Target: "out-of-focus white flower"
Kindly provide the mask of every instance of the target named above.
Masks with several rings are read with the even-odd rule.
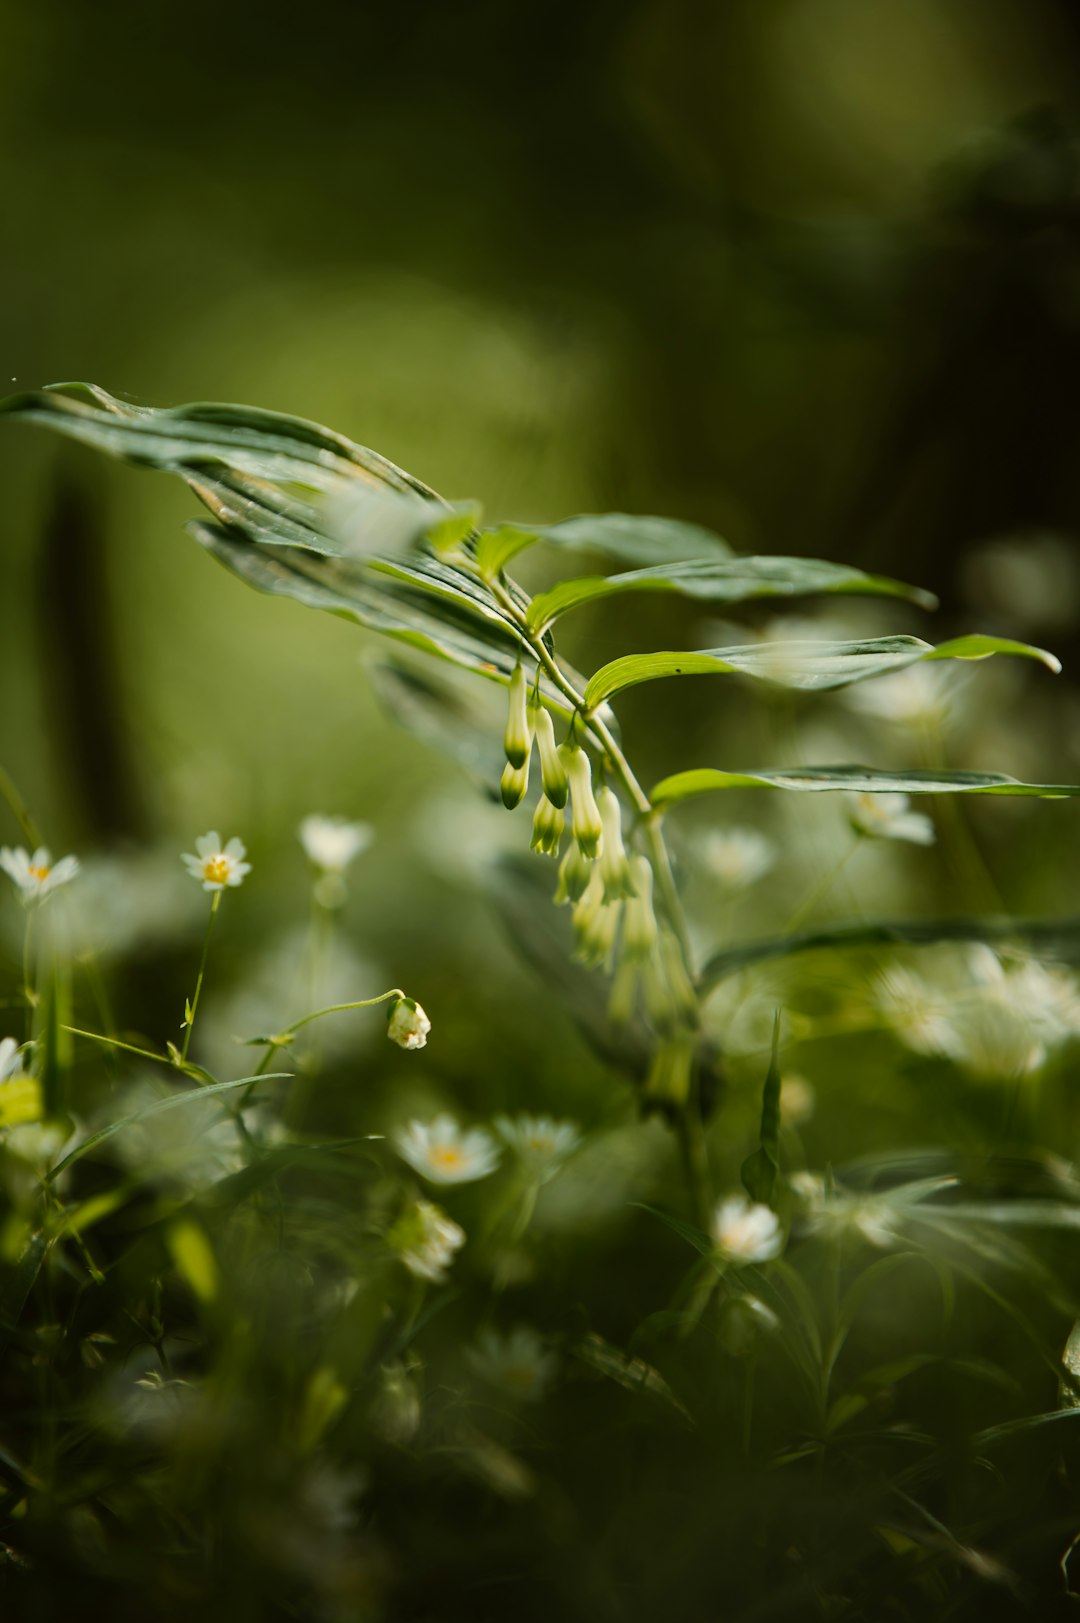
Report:
[[[867,837],[897,840],[922,845],[933,844],[936,837],[933,822],[926,814],[909,811],[909,797],[903,794],[862,792],[851,796],[849,815],[852,826],[859,834]]]
[[[450,1114],[441,1114],[429,1122],[412,1121],[394,1136],[394,1144],[401,1157],[429,1182],[447,1185],[474,1181],[489,1175],[499,1163],[500,1150],[489,1133],[481,1128],[463,1130]]]
[[[843,700],[851,708],[871,717],[883,719],[905,726],[938,726],[944,721],[956,696],[956,673],[928,664],[915,664],[907,668],[884,676],[867,683],[854,685],[843,691]]]
[[[712,1236],[718,1251],[727,1260],[740,1265],[766,1261],[778,1255],[782,1247],[782,1233],[778,1217],[769,1207],[759,1203],[751,1203],[745,1195],[737,1194],[720,1203],[714,1214]]]
[[[373,830],[368,823],[349,821],[343,818],[311,814],[303,819],[299,826],[298,837],[305,853],[314,866],[324,873],[340,876],[356,857],[369,846],[373,838]]]
[[[552,1384],[558,1369],[558,1361],[537,1332],[530,1327],[520,1326],[504,1334],[492,1329],[481,1331],[472,1347],[466,1350],[465,1357],[473,1372],[503,1396],[517,1402],[535,1402],[543,1397]]]
[[[388,1233],[387,1240],[406,1268],[416,1276],[434,1283],[443,1283],[456,1251],[464,1245],[466,1237],[464,1230],[454,1222],[435,1204],[422,1200],[416,1202],[401,1216]]]
[[[71,854],[54,863],[47,848],[39,846],[31,855],[24,847],[10,848],[5,846],[0,849],[0,866],[15,883],[22,905],[29,905],[42,900],[57,888],[75,877],[79,871],[79,860]]]
[[[774,866],[777,856],[777,848],[774,841],[758,830],[743,827],[710,831],[701,841],[699,847],[702,865],[707,872],[731,889],[743,889],[753,884]]]
[[[905,966],[894,965],[877,977],[873,986],[873,998],[886,1023],[906,1046],[921,1054],[958,1057],[963,1045],[953,1020],[954,1000],[946,990],[939,989]]]
[[[546,1182],[556,1174],[581,1143],[583,1137],[575,1123],[568,1121],[558,1122],[547,1116],[533,1116],[523,1113],[514,1118],[499,1116],[494,1119],[494,1126],[501,1139],[514,1151],[526,1175],[539,1182]]]
[[[896,1222],[897,1210],[883,1197],[850,1195],[827,1187],[824,1179],[818,1174],[803,1172],[792,1175],[790,1183],[800,1202],[802,1223],[807,1231],[831,1239],[857,1237],[878,1248],[888,1248],[897,1241]]]
[[[0,1083],[19,1078],[23,1075],[22,1059],[16,1039],[9,1037],[0,1040]]]
[[[807,1079],[799,1074],[783,1074],[780,1099],[780,1121],[784,1127],[795,1127],[810,1119],[814,1113],[816,1098],[814,1087]]]
[[[219,834],[214,830],[195,840],[196,855],[184,853],[181,859],[192,877],[201,880],[203,889],[208,892],[221,891],[227,887],[238,887],[252,866],[245,861],[246,847],[238,837],[233,837],[223,847]]]
[[[431,1028],[431,1023],[422,1007],[412,998],[400,998],[389,1008],[387,1035],[392,1042],[407,1050],[417,1050],[425,1047]]]

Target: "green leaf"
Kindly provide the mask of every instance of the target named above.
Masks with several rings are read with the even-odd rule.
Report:
[[[893,793],[912,794],[983,794],[1064,799],[1080,796],[1080,785],[1033,785],[1002,774],[959,771],[885,771],[853,765],[809,767],[786,770],[733,771],[705,768],[688,770],[665,778],[655,785],[650,797],[654,806],[666,806],[702,793],[735,789],[776,789],[799,792]]]
[[[707,993],[727,976],[753,964],[781,959],[810,951],[848,950],[881,946],[927,946],[946,942],[1023,943],[1037,956],[1080,964],[1080,916],[1054,921],[1001,918],[964,917],[947,919],[871,920],[847,921],[793,934],[759,938],[715,953],[704,966],[698,979],[702,991]]]
[[[128,1114],[90,1135],[52,1167],[46,1175],[45,1182],[52,1182],[66,1168],[86,1155],[100,1144],[126,1128],[150,1118],[200,1100],[204,1100],[268,1081],[291,1079],[292,1073],[266,1073],[184,1090],[159,1100],[140,1110]]]
[[[901,635],[879,639],[837,642],[815,640],[766,643],[696,651],[670,651],[624,656],[601,668],[591,679],[585,693],[586,709],[591,709],[623,689],[648,681],[679,675],[732,674],[748,675],[772,684],[808,692],[822,692],[900,670],[923,660],[948,658],[981,659],[994,653],[1017,654],[1036,659],[1057,671],[1060,663],[1046,651],[1007,639],[972,635],[934,647],[917,637]]]
[[[677,1397],[659,1371],[640,1358],[630,1355],[615,1347],[595,1332],[590,1331],[570,1345],[568,1350],[589,1367],[633,1393],[649,1396],[675,1411],[687,1421],[691,1418],[685,1407]]]
[[[697,558],[717,560],[732,555],[728,544],[706,528],[688,522],[662,517],[609,513],[575,516],[536,531],[540,542],[568,549],[596,551],[639,565],[678,563]]]
[[[539,531],[510,524],[505,524],[482,532],[476,546],[475,557],[477,565],[483,575],[490,580],[495,578],[512,558],[538,541],[540,537]]]
[[[855,568],[819,560],[778,557],[753,557],[726,559],[697,558],[603,577],[588,577],[564,581],[534,598],[527,617],[531,630],[544,630],[563,614],[584,604],[628,591],[666,591],[714,602],[735,603],[759,598],[788,597],[820,593],[882,595],[906,598],[928,609],[937,606],[933,595],[890,579],[869,575]]]
[[[698,1228],[671,1214],[644,1202],[633,1202],[629,1204],[649,1213],[661,1221],[702,1255],[712,1255],[716,1248],[712,1240]]]
[[[779,1009],[775,1015],[770,1063],[764,1084],[759,1149],[744,1161],[741,1171],[742,1182],[752,1200],[771,1206],[779,1171],[779,1145],[781,1078],[779,1059],[781,1017]]]

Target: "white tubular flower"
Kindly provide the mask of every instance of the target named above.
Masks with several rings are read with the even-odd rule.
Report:
[[[897,840],[927,846],[935,842],[936,835],[932,820],[926,814],[909,811],[909,796],[902,794],[861,792],[850,797],[849,819],[854,830],[861,836]]]
[[[559,1122],[548,1116],[535,1117],[523,1112],[514,1118],[496,1116],[493,1124],[502,1141],[514,1152],[523,1170],[530,1179],[543,1183],[555,1176],[581,1143],[582,1136],[576,1124],[569,1121]]]
[[[658,930],[658,944],[660,963],[666,980],[677,1019],[690,1026],[696,1026],[699,1022],[699,1011],[696,993],[687,972],[681,947],[673,932],[665,926]]]
[[[299,826],[298,837],[305,853],[314,866],[326,874],[341,875],[351,863],[372,841],[373,833],[371,826],[363,822],[351,822],[342,818],[313,814],[304,818]]]
[[[223,847],[219,834],[214,830],[195,840],[196,854],[182,854],[182,860],[191,876],[202,881],[202,888],[207,892],[221,891],[227,887],[238,887],[251,869],[251,865],[245,861],[246,847],[238,837],[233,837]]]
[[[737,1265],[764,1262],[776,1257],[782,1248],[782,1233],[778,1217],[769,1207],[759,1203],[751,1203],[745,1195],[737,1194],[718,1204],[713,1221],[712,1236],[718,1252],[726,1260]]]
[[[506,1398],[516,1402],[535,1402],[542,1398],[550,1387],[557,1373],[558,1361],[537,1332],[530,1327],[520,1326],[505,1335],[490,1328],[479,1333],[473,1346],[466,1350],[465,1357],[474,1374]]]
[[[642,961],[649,957],[658,936],[657,925],[652,903],[653,875],[651,864],[643,855],[635,853],[628,859],[629,877],[634,891],[626,900],[622,945],[623,955],[635,961]]]
[[[615,1026],[626,1026],[633,1017],[637,1003],[638,990],[641,979],[641,964],[629,957],[623,949],[614,969],[607,1009],[608,1020]],[[625,940],[625,927],[624,923],[624,944]]]
[[[603,834],[603,825],[592,788],[591,767],[587,753],[578,745],[568,740],[558,749],[567,773],[572,804],[572,834],[584,857],[592,862],[598,855]]]
[[[509,708],[504,740],[504,748],[508,764],[511,768],[520,769],[527,766],[531,752],[534,716],[528,704],[528,681],[523,666],[519,663],[515,668],[509,684]]]
[[[47,848],[39,847],[31,854],[22,847],[13,848],[6,847],[0,848],[0,866],[14,882],[24,907],[43,900],[55,889],[74,878],[79,871],[79,860],[73,855],[65,856],[54,864]]]
[[[684,1033],[664,1040],[656,1046],[644,1085],[643,1096],[647,1107],[657,1109],[666,1114],[682,1111],[690,1095],[696,1045],[693,1039]]]
[[[558,857],[565,825],[565,813],[552,803],[545,793],[539,799],[534,816],[531,841],[531,849],[536,852],[548,855],[554,858]]]
[[[444,1281],[455,1252],[464,1245],[466,1237],[464,1230],[454,1222],[435,1204],[422,1200],[416,1202],[394,1225],[387,1235],[387,1241],[407,1269],[418,1277],[437,1284]]]
[[[503,804],[507,810],[514,810],[524,797],[528,789],[529,775],[529,762],[528,757],[521,767],[515,767],[508,763],[503,770],[500,782],[500,793]]]
[[[603,830],[600,855],[600,871],[604,886],[605,900],[609,902],[634,895],[628,862],[621,835],[621,811],[618,799],[611,789],[604,785],[599,791],[596,797]]]
[[[620,918],[624,904],[620,900],[609,902],[605,900],[603,882],[598,868],[594,868],[585,890],[573,907],[572,922],[576,940],[575,957],[585,965],[608,968],[613,956]]]
[[[18,1042],[13,1038],[7,1037],[0,1041],[0,1083],[21,1078],[24,1074]]]
[[[572,842],[560,864],[558,882],[553,900],[556,905],[565,905],[577,902],[583,895],[592,877],[593,867],[583,856],[576,842]]]
[[[422,1007],[412,998],[399,998],[390,1006],[387,1017],[388,1023],[387,1035],[392,1042],[407,1050],[417,1050],[425,1047],[431,1028],[431,1023]]]
[[[533,705],[530,711],[532,717],[541,765],[542,783],[544,792],[553,805],[561,809],[565,807],[569,792],[569,784],[565,766],[556,744],[553,723],[550,714],[540,705]]]
[[[777,847],[769,837],[755,829],[738,827],[710,832],[700,846],[702,863],[706,871],[731,890],[744,889],[756,882],[774,866],[777,856]]]
[[[500,1159],[500,1151],[490,1134],[483,1129],[463,1130],[450,1114],[442,1114],[427,1124],[415,1119],[395,1135],[394,1144],[400,1156],[429,1182],[448,1185],[474,1181],[487,1176],[494,1171]]]

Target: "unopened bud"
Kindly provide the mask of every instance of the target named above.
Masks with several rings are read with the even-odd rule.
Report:
[[[621,832],[621,813],[618,799],[611,789],[604,785],[596,796],[603,832],[600,856],[600,869],[604,887],[605,900],[611,901],[634,895],[634,890]]]
[[[527,758],[522,767],[515,767],[508,763],[504,768],[500,782],[500,793],[504,806],[509,810],[515,809],[527,793],[529,778],[529,763]]]
[[[644,1086],[643,1105],[646,1110],[655,1109],[669,1115],[676,1114],[684,1109],[690,1096],[695,1044],[691,1037],[682,1035],[661,1042],[655,1051]]]
[[[650,863],[643,855],[635,853],[627,860],[634,893],[628,898],[625,911],[622,950],[626,957],[640,962],[650,956],[658,934],[657,925],[652,903],[653,873]]]
[[[530,707],[530,714],[540,759],[543,789],[546,796],[556,808],[564,808],[568,799],[569,786],[566,768],[556,743],[552,718],[543,707],[538,704]]]
[[[420,1049],[426,1045],[427,1037],[431,1029],[431,1022],[422,1008],[415,1000],[406,997],[397,999],[389,1008],[387,1034],[391,1041],[408,1050]]]
[[[594,869],[586,889],[573,908],[573,924],[576,941],[575,955],[579,961],[594,967],[609,967],[613,955],[622,907],[622,901],[605,902],[603,883],[598,869]]]
[[[696,1027],[701,1019],[697,996],[687,971],[682,951],[678,941],[670,929],[664,927],[659,930],[659,948],[661,961],[668,983],[678,1019],[687,1026]]]
[[[527,766],[532,744],[532,719],[527,701],[528,683],[523,666],[519,663],[515,668],[509,684],[509,707],[504,742],[505,754],[511,767],[519,769]]]
[[[638,982],[640,977],[640,966],[627,956],[623,951],[615,969],[608,1006],[608,1018],[613,1025],[622,1026],[629,1024],[634,1014]]]
[[[531,850],[557,858],[559,853],[565,822],[564,812],[552,804],[546,795],[542,795],[537,804],[532,827]]]
[[[603,833],[602,819],[592,789],[591,768],[588,756],[581,747],[568,741],[558,749],[567,773],[572,803],[572,834],[583,855],[591,861],[597,857]]]
[[[556,905],[563,905],[577,902],[586,889],[594,871],[593,865],[584,858],[577,844],[573,841],[560,862],[558,883],[553,900]]]

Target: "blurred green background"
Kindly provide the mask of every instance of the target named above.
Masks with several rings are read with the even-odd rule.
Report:
[[[0,345],[5,389],[83,377],[146,405],[230,398],[310,416],[380,450],[451,497],[480,496],[489,515],[547,519],[608,508],[673,514],[710,524],[741,549],[831,556],[921,582],[944,599],[938,627],[902,610],[887,625],[932,636],[962,624],[1076,649],[1080,302],[1077,113],[1079,15],[1068,0],[757,0],[515,5],[355,4],[298,17],[293,8],[9,2],[0,9]],[[196,507],[188,491],[9,425],[0,436],[3,523],[0,753],[58,848],[189,841],[206,826],[244,833],[258,870],[275,861],[301,906],[306,876],[292,830],[313,809],[371,819],[381,837],[357,906],[414,945],[417,920],[433,953],[455,941],[417,851],[416,828],[451,847],[456,813],[423,811],[455,773],[384,717],[359,662],[371,640],[342,623],[252,595],[183,537]],[[1080,770],[1076,700],[1038,670],[1004,677],[1000,703],[1037,719],[963,740],[952,763],[1069,779]],[[1004,864],[1008,905],[1062,907],[1066,813],[995,805],[984,836]],[[681,731],[670,734],[671,692],[630,698],[631,745],[660,771],[717,759],[720,697],[703,683],[687,687]],[[689,608],[660,603],[620,615],[617,635],[586,612],[568,635],[568,652],[586,669],[616,649],[707,633]],[[737,722],[724,759],[778,764],[769,734]],[[1041,818],[1038,851],[1008,891],[1015,832]],[[1011,587],[1017,544],[1038,561],[1034,586]],[[971,563],[1005,542],[1003,574]]]

